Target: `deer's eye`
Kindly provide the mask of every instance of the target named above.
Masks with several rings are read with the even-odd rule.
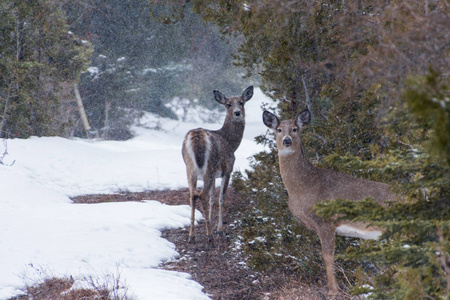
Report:
[[[242,106],[244,105],[244,102],[242,102],[238,103]]]
[[[277,129],[277,132],[280,133],[283,131],[281,129]]]
[[[297,128],[293,128],[293,131],[294,133],[297,132]]]
[[[229,108],[233,105],[230,104],[227,104],[226,107]]]

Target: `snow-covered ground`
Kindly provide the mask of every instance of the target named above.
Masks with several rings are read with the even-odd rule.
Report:
[[[151,199],[142,203],[128,202],[96,204],[72,204],[68,197],[89,194],[128,191],[134,192],[155,189],[175,189],[187,186],[184,165],[181,155],[181,146],[183,138],[188,129],[199,127],[218,129],[222,123],[213,124],[187,123],[157,118],[148,114],[135,129],[136,137],[127,141],[98,141],[78,139],[72,140],[54,137],[7,140],[8,155],[3,158],[4,165],[0,165],[0,300],[20,294],[25,282],[32,283],[47,276],[74,276],[80,285],[85,284],[82,278],[91,277],[112,285],[117,277],[128,288],[127,295],[140,299],[208,299],[200,284],[190,279],[190,274],[158,269],[162,262],[178,258],[178,254],[173,244],[161,237],[161,230],[188,226],[190,211],[188,204],[180,206],[167,206]],[[263,149],[254,142],[254,137],[267,131],[262,121],[261,103],[272,102],[255,88],[255,95],[246,105],[246,129],[242,143],[236,154],[235,170],[246,170],[249,164],[248,157]],[[156,121],[164,129],[152,131]],[[3,149],[0,143],[0,156]]]

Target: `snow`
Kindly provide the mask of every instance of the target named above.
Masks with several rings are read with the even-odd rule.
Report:
[[[92,76],[97,75],[99,72],[99,68],[97,67],[88,67],[87,70],[91,75]]]
[[[114,193],[126,191],[134,192],[158,189],[175,189],[187,187],[184,163],[181,156],[181,146],[184,135],[189,128],[204,127],[210,129],[219,129],[224,116],[215,124],[187,123],[159,118],[149,114],[134,129],[136,137],[127,141],[110,141],[75,139],[71,140],[58,137],[49,137],[7,140],[7,152],[0,169],[0,299],[7,299],[19,294],[25,283],[42,279],[43,273],[54,276],[73,276],[77,281],[77,285],[83,286],[83,277],[118,277],[127,289],[127,295],[140,299],[209,299],[200,284],[192,280],[189,274],[159,269],[162,263],[179,257],[174,245],[160,236],[162,230],[189,226],[190,209],[186,198],[186,205],[170,206],[149,199],[143,202],[128,202],[93,204],[73,204],[69,198],[77,195]],[[261,102],[271,102],[256,88],[255,95],[246,105],[246,130],[240,147],[236,152],[235,171],[249,168],[248,157],[264,148],[254,142],[254,137],[267,132],[262,120]],[[196,213],[197,221],[201,219],[201,213]],[[164,129],[155,130],[156,124]]]

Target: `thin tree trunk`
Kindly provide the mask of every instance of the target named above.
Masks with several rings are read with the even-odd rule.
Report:
[[[105,104],[105,113],[104,130],[104,134],[103,138],[106,139],[108,138],[109,126],[109,111],[111,107],[111,102],[107,101]]]
[[[310,99],[307,86],[304,75],[302,75],[302,81],[305,93],[305,98],[308,110],[310,111],[311,115],[311,119],[313,119],[314,118],[312,106],[312,101]]]
[[[6,123],[6,119],[8,108],[9,103],[10,99],[10,87],[8,87],[8,91],[5,103],[5,106],[3,112],[2,119],[0,125],[0,137],[5,138],[7,137],[5,136],[3,136],[3,128]]]
[[[87,137],[89,137],[89,131],[91,128],[89,124],[88,120],[84,107],[79,91],[77,83],[74,83],[74,90],[77,102],[78,107],[82,121],[86,134]]]

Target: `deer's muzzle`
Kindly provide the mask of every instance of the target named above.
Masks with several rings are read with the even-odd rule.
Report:
[[[283,145],[286,147],[288,147],[292,145],[292,141],[290,137],[285,137],[283,140]]]

